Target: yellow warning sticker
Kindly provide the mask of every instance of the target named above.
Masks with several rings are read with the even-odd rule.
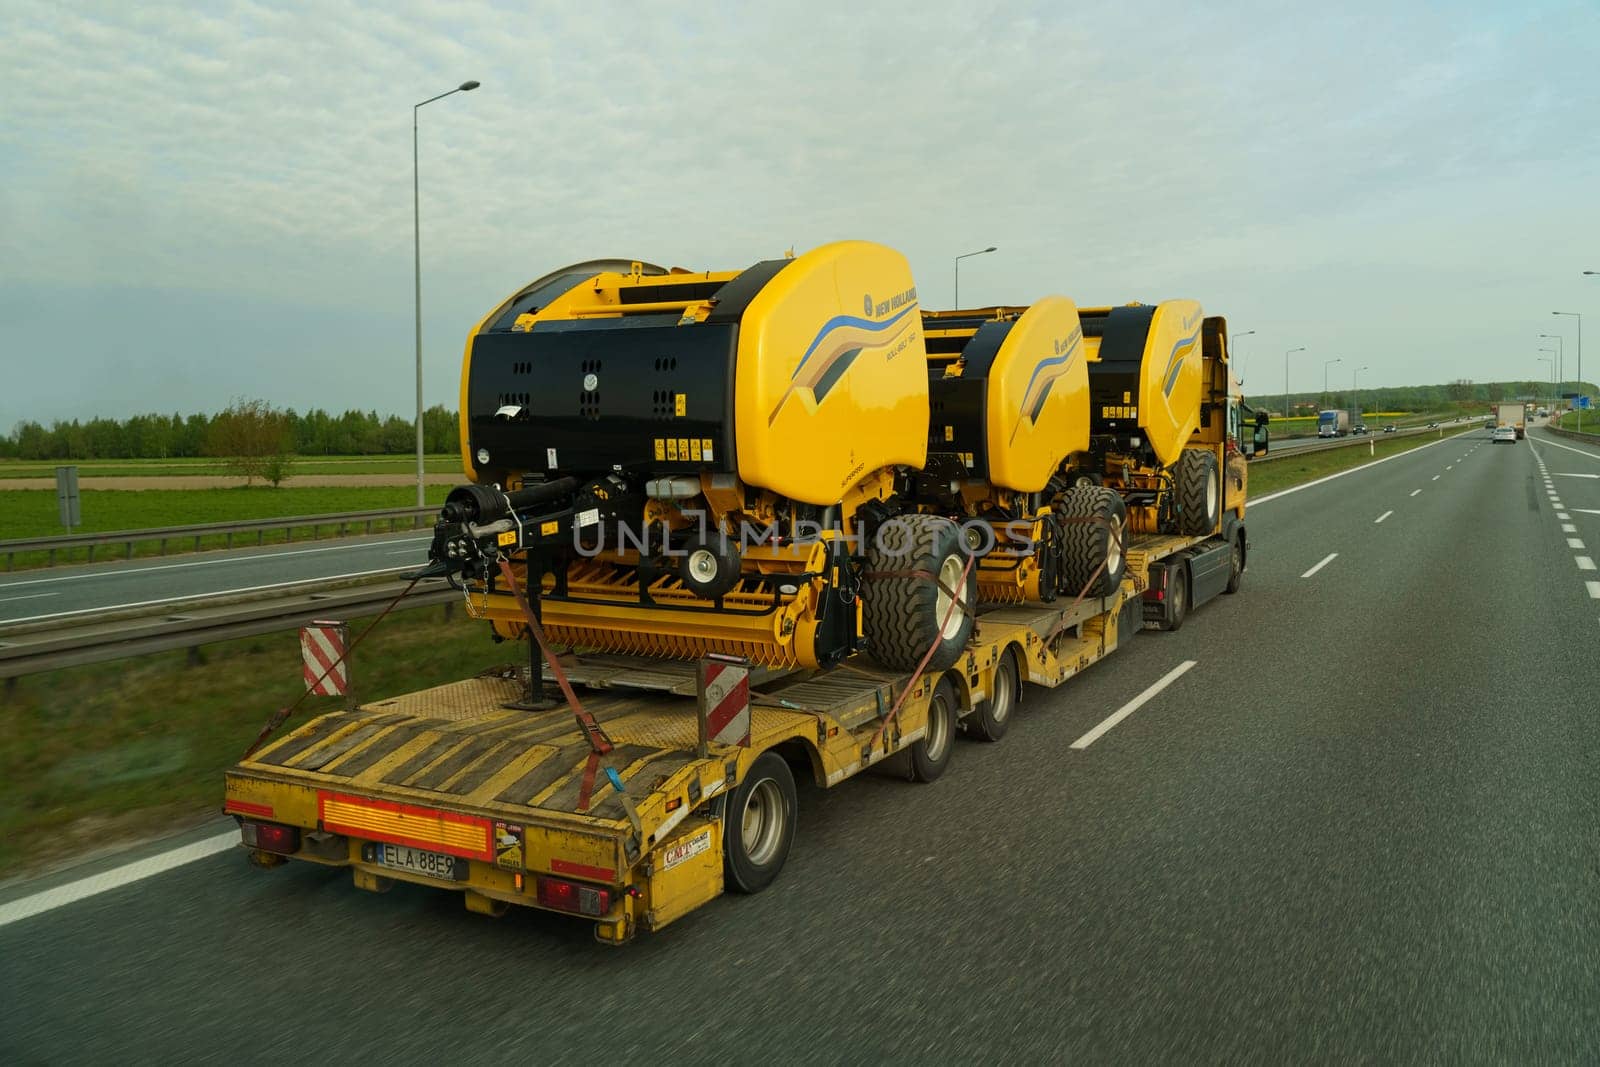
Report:
[[[541,524],[540,531],[541,535],[547,536],[557,534],[559,527],[558,521],[546,521]]]
[[[682,461],[688,461],[690,457],[689,439],[683,438],[678,439],[678,458]]]
[[[709,462],[713,461],[713,443],[711,438],[702,439],[702,457],[704,461]]]
[[[702,443],[701,439],[690,439],[690,448],[692,460],[696,461],[700,461],[702,457]]]
[[[666,449],[664,439],[654,439],[654,458],[659,461],[666,459]]]
[[[675,416],[682,417],[686,415],[686,394],[677,392],[674,396]]]
[[[677,439],[666,439],[666,458],[670,461],[675,461],[679,458],[678,443]]]
[[[507,530],[498,535],[497,540],[497,544],[502,547],[515,544],[517,539],[517,535],[515,531]]]
[[[1124,391],[1122,398],[1122,402],[1125,404],[1131,404],[1131,392]]]
[[[953,426],[947,424],[944,428],[944,439],[947,443],[953,441]]]

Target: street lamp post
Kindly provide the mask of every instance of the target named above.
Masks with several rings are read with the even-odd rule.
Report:
[[[1564,339],[1563,335],[1539,334],[1540,339],[1551,339],[1557,342],[1555,372],[1559,375],[1564,383]]]
[[[1537,361],[1545,362],[1550,365],[1551,383],[1553,392],[1555,387],[1555,365],[1554,354],[1555,350],[1546,348],[1542,348],[1538,351],[1552,352],[1552,356],[1548,357],[1536,357]],[[1552,411],[1555,406],[1554,400],[1552,400]]]
[[[1289,355],[1298,352],[1302,352],[1307,350],[1305,346],[1288,349],[1285,354],[1285,381],[1284,410],[1283,414],[1284,418],[1289,418]]]
[[[1364,366],[1353,371],[1352,388],[1352,403],[1356,403],[1358,415],[1365,413],[1360,411],[1359,396],[1359,374],[1368,369],[1370,367]]]
[[[1556,311],[1552,315],[1576,317],[1577,321],[1577,363],[1576,367],[1577,389],[1580,395],[1586,395],[1583,382],[1582,367],[1582,335],[1581,331],[1582,317],[1581,313]],[[1577,427],[1580,433],[1582,429],[1582,408],[1579,408]]]
[[[1342,357],[1337,357],[1331,360],[1325,361],[1325,375],[1323,401],[1325,407],[1328,399],[1328,369],[1331,365],[1342,362]]]
[[[1229,340],[1229,356],[1230,362],[1234,362],[1234,358],[1237,354],[1236,347],[1237,339],[1247,336],[1253,335],[1258,331],[1252,330],[1231,334]],[[1237,375],[1242,382],[1242,373]]]
[[[416,447],[416,503],[419,508],[425,506],[425,481],[423,411],[423,376],[420,279],[420,221],[419,188],[418,113],[422,106],[458,92],[470,91],[479,87],[479,81],[470,80],[449,91],[436,95],[413,106],[414,278],[416,410],[415,415]]]
[[[998,249],[994,245],[984,249],[960,255],[955,258],[954,264],[955,268],[954,305],[956,309],[960,309],[959,292],[959,264],[962,259],[994,252]]]

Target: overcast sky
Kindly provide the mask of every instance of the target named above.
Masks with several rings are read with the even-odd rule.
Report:
[[[1600,183],[1600,4],[1571,2],[1283,3],[708,4],[228,3],[0,3],[0,433],[22,420],[219,409],[239,395],[294,408],[413,410],[411,105],[469,78],[484,84],[421,109],[421,183],[426,399],[455,407],[464,335],[481,316],[526,281],[568,262],[607,255],[722,270],[845,237],[879,240],[909,255],[925,307],[949,306],[954,255],[994,244],[1000,251],[962,262],[963,303],[1024,302],[1058,291],[1085,305],[1190,296],[1253,336],[1239,342],[1247,392],[1281,392],[1288,347],[1292,389],[1320,389],[1327,358],[1336,388],[1365,364],[1362,386],[1543,377],[1537,334],[1565,329],[1567,376],[1576,375],[1571,309],[1593,315],[1588,379],[1600,378],[1600,277]]]

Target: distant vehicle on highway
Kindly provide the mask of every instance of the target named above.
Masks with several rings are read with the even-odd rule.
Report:
[[[1517,438],[1516,427],[1509,425],[1496,426],[1492,433],[1492,443],[1498,443],[1505,440],[1515,444]]]
[[[1521,439],[1525,435],[1526,409],[1525,405],[1519,402],[1497,404],[1495,413],[1497,426],[1509,426],[1513,428],[1515,435],[1515,439]]]
[[[1364,435],[1370,432],[1368,428],[1365,424],[1358,424],[1352,428],[1351,433],[1354,435]]]
[[[1329,438],[1346,436],[1350,431],[1350,413],[1345,410],[1324,410],[1319,412],[1318,431],[1318,438]]]
[[[1431,422],[1427,424],[1427,428],[1438,428],[1439,423],[1435,422]]]
[[[1393,433],[1397,432],[1397,427],[1391,424],[1384,427],[1383,433]]]

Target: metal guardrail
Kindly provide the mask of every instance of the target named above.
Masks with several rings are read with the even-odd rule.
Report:
[[[384,582],[340,589],[310,587],[299,592],[227,605],[202,604],[195,607],[116,621],[101,620],[79,625],[0,629],[0,679],[12,679],[31,674],[180,649],[194,649],[204,644],[289,630],[321,617],[351,618],[380,612],[405,589],[405,581]],[[462,596],[438,580],[422,581],[397,607],[401,609],[449,603]]]
[[[1252,465],[1283,459],[1295,458],[1333,449],[1352,447],[1386,440],[1427,434],[1469,430],[1473,429],[1472,421],[1443,423],[1433,427],[1410,427],[1397,430],[1393,433],[1372,433],[1331,440],[1324,439],[1285,451],[1269,450],[1267,455],[1250,461]]]
[[[403,508],[309,516],[286,517],[158,528],[0,541],[0,553],[4,553],[7,571],[12,570],[15,554],[29,552],[48,553],[48,566],[54,566],[58,552],[87,548],[88,562],[94,562],[96,548],[112,545],[124,545],[124,558],[131,558],[135,544],[159,542],[161,555],[165,555],[168,542],[192,540],[197,552],[203,538],[226,536],[226,548],[233,548],[235,536],[255,533],[257,545],[263,544],[267,532],[309,528],[315,540],[323,527],[338,527],[337,536],[347,536],[351,528],[365,526],[364,533],[372,533],[376,523],[385,523],[391,532],[397,522],[406,521],[415,529],[419,520],[437,515],[437,507]]]

